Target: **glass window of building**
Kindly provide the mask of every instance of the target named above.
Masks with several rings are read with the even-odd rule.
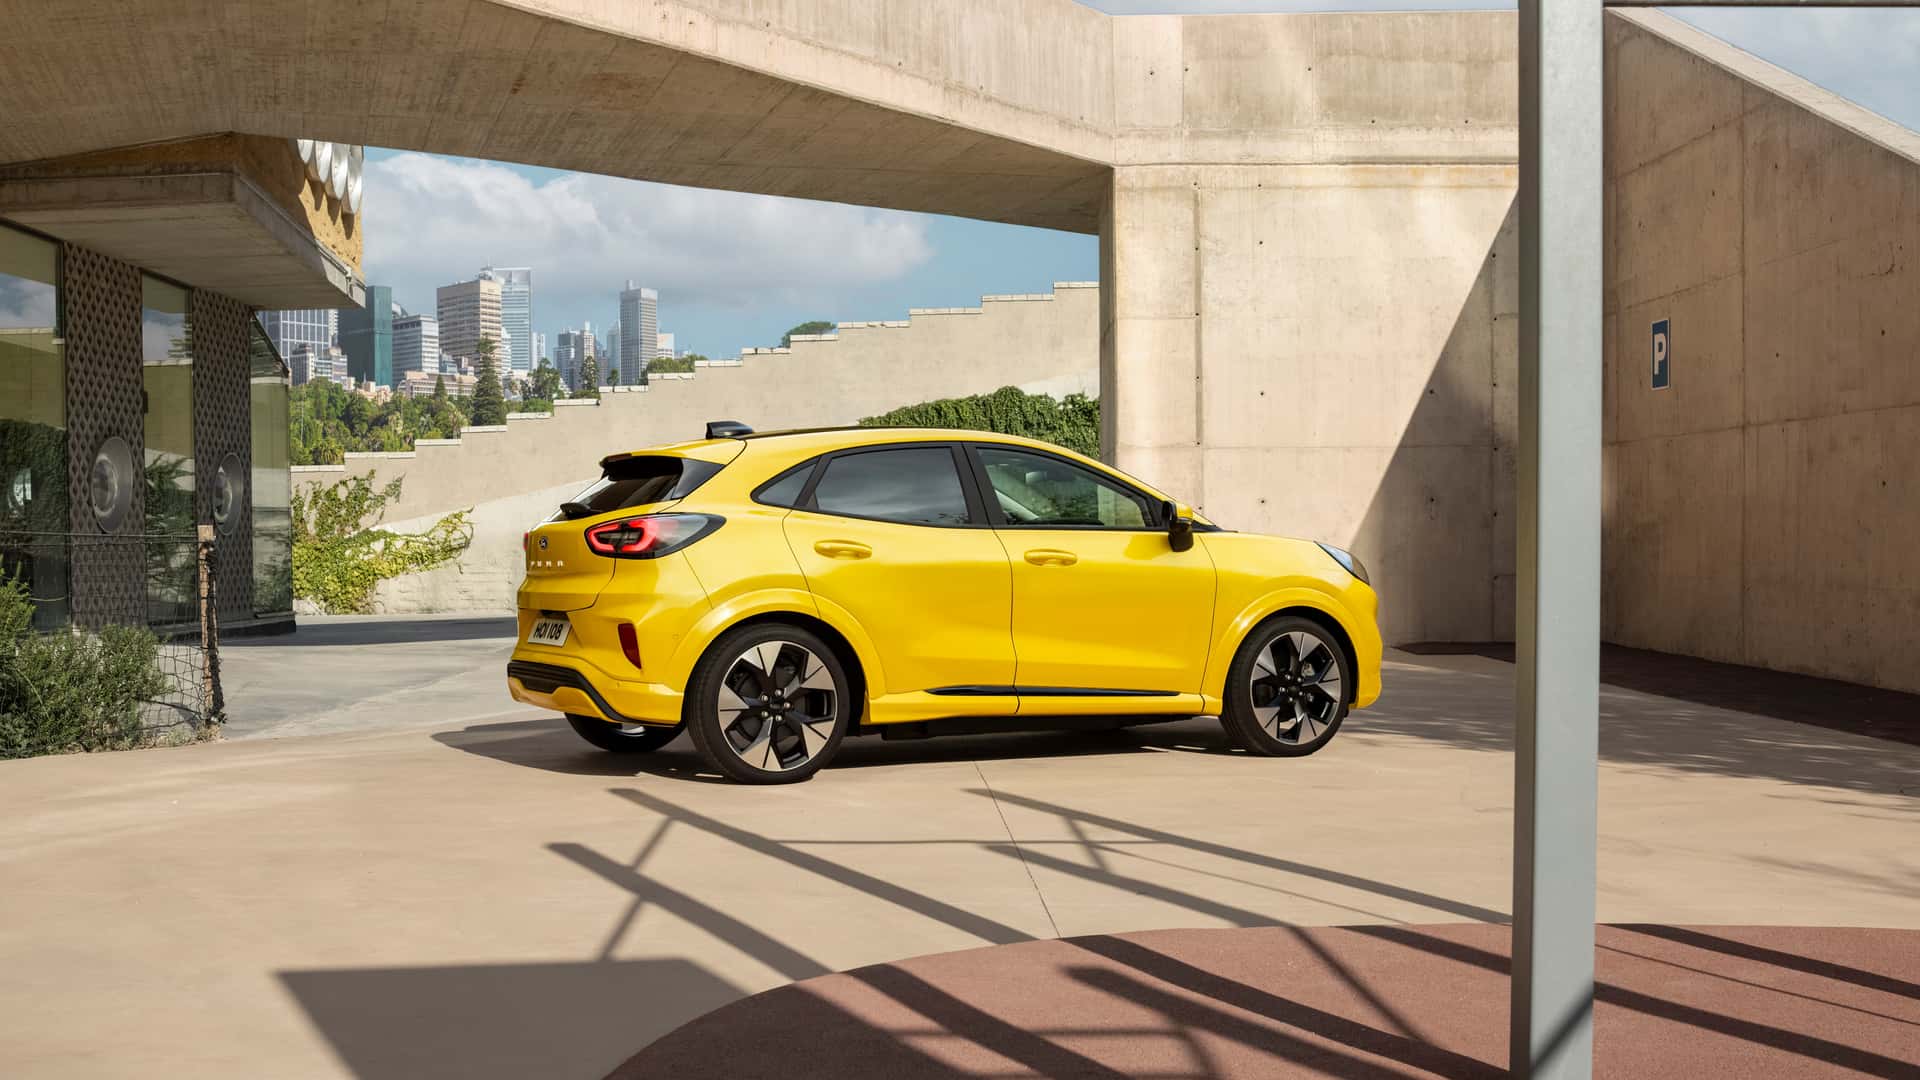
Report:
[[[145,529],[147,540],[147,618],[152,625],[163,626],[192,623],[198,619],[194,494],[192,350],[188,317],[188,290],[155,277],[143,276],[142,344],[144,385],[147,399],[144,425]]]
[[[63,349],[58,333],[58,246],[53,242],[0,224],[0,577],[25,583],[36,603],[35,625],[48,629],[64,625],[68,619],[69,541],[68,466]]]
[[[254,588],[253,611],[260,616],[284,614],[292,611],[291,548],[292,544],[289,415],[290,380],[288,370],[262,327],[253,325],[250,347],[251,403],[251,475]]]

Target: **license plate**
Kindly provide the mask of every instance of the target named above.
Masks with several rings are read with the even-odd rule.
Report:
[[[564,618],[550,618],[545,617],[534,620],[526,639],[526,643],[549,646],[563,646],[570,632],[570,622]]]

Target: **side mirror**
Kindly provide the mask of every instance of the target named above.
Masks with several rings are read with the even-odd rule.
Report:
[[[1162,514],[1166,522],[1170,547],[1177,552],[1183,552],[1191,549],[1194,543],[1192,531],[1193,525],[1193,512],[1191,507],[1183,503],[1164,501],[1162,505]]]

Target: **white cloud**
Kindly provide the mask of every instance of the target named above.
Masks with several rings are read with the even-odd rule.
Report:
[[[432,310],[435,287],[471,276],[483,265],[534,267],[537,304],[591,297],[611,314],[613,296],[628,278],[661,291],[663,310],[669,305],[749,306],[775,299],[802,303],[831,296],[838,290],[897,279],[932,258],[924,217],[894,211],[656,184],[588,174],[564,174],[541,183],[511,166],[408,152],[368,163],[365,207],[368,281],[395,286],[396,298],[412,310]],[[550,321],[537,312],[540,330]]]

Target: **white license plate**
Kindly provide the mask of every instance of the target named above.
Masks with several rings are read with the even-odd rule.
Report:
[[[550,618],[544,617],[534,620],[526,639],[526,643],[555,647],[564,645],[570,632],[570,622],[564,618]]]

